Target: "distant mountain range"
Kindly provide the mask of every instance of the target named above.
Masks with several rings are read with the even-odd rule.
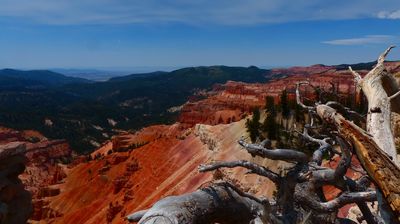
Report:
[[[140,74],[147,73],[155,71],[170,71],[177,70],[177,67],[153,66],[137,66],[139,67],[125,68],[115,68],[93,69],[68,69],[60,68],[48,69],[50,70],[67,76],[74,77],[78,77],[88,79],[94,81],[106,81],[114,77],[119,77],[128,75],[133,74]]]
[[[28,88],[40,88],[52,86],[61,86],[66,84],[79,83],[88,83],[93,82],[83,78],[69,77],[61,74],[46,70],[36,70],[26,71],[10,69],[2,69],[0,72],[0,88],[19,88],[23,87]]]
[[[87,69],[51,69],[51,71],[65,75],[71,77],[83,78],[94,81],[106,81],[112,77],[123,76],[131,74],[133,72],[127,71],[117,71],[107,70]]]
[[[209,66],[211,67],[193,67],[181,69],[170,72],[158,72],[128,75],[123,77],[116,77],[104,82],[94,82],[86,79],[70,77],[49,71],[22,71],[6,69],[0,73],[0,125],[20,129],[35,129],[52,138],[66,138],[71,144],[73,149],[81,152],[93,150],[100,143],[119,130],[139,129],[150,124],[174,122],[178,113],[167,112],[169,108],[182,105],[197,91],[204,89],[211,89],[215,83],[224,83],[229,80],[248,82],[264,82],[268,80],[268,70],[250,67]]]

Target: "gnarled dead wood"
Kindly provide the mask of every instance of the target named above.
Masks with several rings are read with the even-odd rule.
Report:
[[[221,168],[228,168],[241,167],[249,169],[252,173],[260,175],[268,178],[272,181],[276,183],[280,182],[280,177],[279,175],[260,165],[243,160],[238,160],[240,161],[222,162],[216,162],[212,164],[202,165],[198,168],[200,172],[205,172],[215,170]]]
[[[253,220],[262,221],[262,223],[268,223],[270,218],[269,212],[270,206],[267,200],[255,200],[251,197],[247,197],[240,192],[229,183],[220,183],[196,191],[192,193],[176,196],[167,197],[159,201],[148,210],[135,213],[127,217],[128,221],[136,221],[140,218],[139,224],[151,224],[155,223],[160,224],[196,224],[216,223],[227,224],[231,223],[248,224]]]
[[[328,143],[329,138],[319,139],[312,137],[308,134],[308,129],[309,128],[305,127],[303,133],[300,135],[306,140],[312,142],[318,143],[321,146],[316,150],[314,151],[311,163],[312,162],[318,165],[321,165],[323,158],[323,154],[327,151],[332,149],[332,145]]]
[[[385,90],[383,83],[383,78],[390,79],[391,75],[385,70],[384,61],[387,55],[394,46],[391,46],[379,56],[376,66],[363,78],[356,72],[349,68],[355,77],[356,85],[362,89],[368,101],[367,129],[368,133],[372,136],[377,145],[389,155],[393,161],[397,162],[397,156],[393,136],[391,129],[391,100],[389,97],[395,93],[388,94]]]
[[[376,192],[374,191],[369,191],[367,192],[351,192],[342,194],[338,197],[334,199],[327,202],[321,202],[314,200],[311,198],[305,195],[304,194],[302,198],[299,194],[297,196],[298,201],[303,200],[303,203],[317,211],[321,212],[334,211],[342,207],[347,204],[351,203],[360,202],[371,201],[375,201],[376,199]]]
[[[311,106],[307,106],[301,101],[299,91],[300,91],[299,89],[300,85],[303,85],[308,84],[310,83],[306,81],[304,82],[300,82],[296,84],[296,100],[297,104],[301,106],[303,108],[307,110],[312,110],[315,108]]]
[[[325,105],[317,105],[317,113],[326,121],[335,125],[342,136],[348,141],[352,143],[359,159],[364,168],[382,192],[385,199],[387,201],[399,222],[400,220],[400,169],[389,156],[389,155],[382,150],[375,142],[374,138],[372,137],[365,131],[354,124],[346,120],[343,116],[339,114],[332,108]]]
[[[250,154],[254,156],[258,156],[275,160],[291,161],[306,162],[308,161],[308,156],[305,154],[301,152],[289,149],[267,149],[260,145],[256,144],[250,144],[246,142],[243,140],[239,140],[238,143],[246,149]]]

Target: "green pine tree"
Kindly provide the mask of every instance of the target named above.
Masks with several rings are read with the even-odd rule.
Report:
[[[278,127],[276,123],[276,112],[275,108],[274,99],[272,96],[267,96],[266,98],[266,102],[265,109],[266,107],[267,116],[264,121],[262,127],[263,131],[268,133],[268,138],[271,140],[275,140],[277,137],[277,129]]]
[[[267,113],[277,114],[276,113],[274,98],[272,96],[266,96],[266,101],[265,108]]]
[[[252,142],[255,142],[258,136],[259,137],[260,135],[260,126],[261,126],[259,121],[260,119],[260,113],[259,108],[254,108],[253,111],[253,115],[251,120],[249,119],[246,120],[246,128]]]
[[[288,97],[286,89],[284,91],[283,89],[281,96],[280,95],[281,105],[282,115],[284,118],[288,118],[289,114],[290,114],[290,110],[288,102]]]

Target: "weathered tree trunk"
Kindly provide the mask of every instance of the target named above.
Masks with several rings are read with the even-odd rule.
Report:
[[[140,224],[192,224],[218,223],[225,224],[233,223],[242,224],[248,224],[253,220],[257,223],[267,223],[269,205],[267,201],[260,201],[255,198],[243,196],[240,192],[234,189],[235,187],[228,184],[219,184],[198,190],[195,192],[178,196],[173,196],[167,197],[159,201],[148,210],[135,213],[126,218],[130,221],[140,221]]]
[[[356,85],[362,89],[368,101],[367,130],[370,135],[371,135],[378,146],[387,153],[390,158],[397,164],[397,155],[393,135],[391,129],[391,98],[385,90],[382,79],[385,77],[390,79],[390,74],[385,71],[384,60],[387,55],[394,46],[390,46],[379,58],[377,64],[373,70],[372,70],[363,78],[357,73],[350,69],[355,77]]]
[[[384,52],[380,56],[374,69],[373,69],[363,78],[349,67],[355,78],[356,85],[362,89],[368,101],[367,130],[375,142],[388,156],[390,160],[397,164],[397,154],[393,134],[391,128],[391,111],[392,107],[395,111],[399,112],[399,106],[397,105],[392,106],[392,101],[399,101],[398,93],[398,86],[395,80],[391,74],[387,72],[384,63],[386,56],[394,46],[391,46]],[[393,204],[385,204],[386,200],[382,199],[381,193],[378,189],[378,197],[381,214],[386,221],[393,219],[387,207]]]

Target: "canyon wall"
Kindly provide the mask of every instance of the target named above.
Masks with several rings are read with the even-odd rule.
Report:
[[[288,99],[294,100],[296,84],[302,81],[308,81],[312,86],[319,87],[330,92],[334,91],[346,98],[350,94],[355,94],[355,88],[352,74],[347,69],[345,70],[340,66],[331,66],[315,65],[308,67],[295,67],[284,69],[272,69],[270,77],[280,77],[265,83],[257,83],[253,84],[229,81],[225,84],[215,86],[206,99],[195,101],[190,101],[183,106],[180,114],[179,121],[189,127],[199,123],[215,125],[213,124],[226,123],[242,119],[247,114],[255,107],[262,108],[265,104],[265,100],[266,96],[273,96],[277,104],[279,102],[282,91],[286,89],[288,94]],[[387,62],[386,67],[393,74],[400,76],[400,62]],[[312,99],[316,96],[313,88],[309,86],[302,86],[301,88],[304,97]],[[357,70],[363,77],[368,71],[366,70]]]

